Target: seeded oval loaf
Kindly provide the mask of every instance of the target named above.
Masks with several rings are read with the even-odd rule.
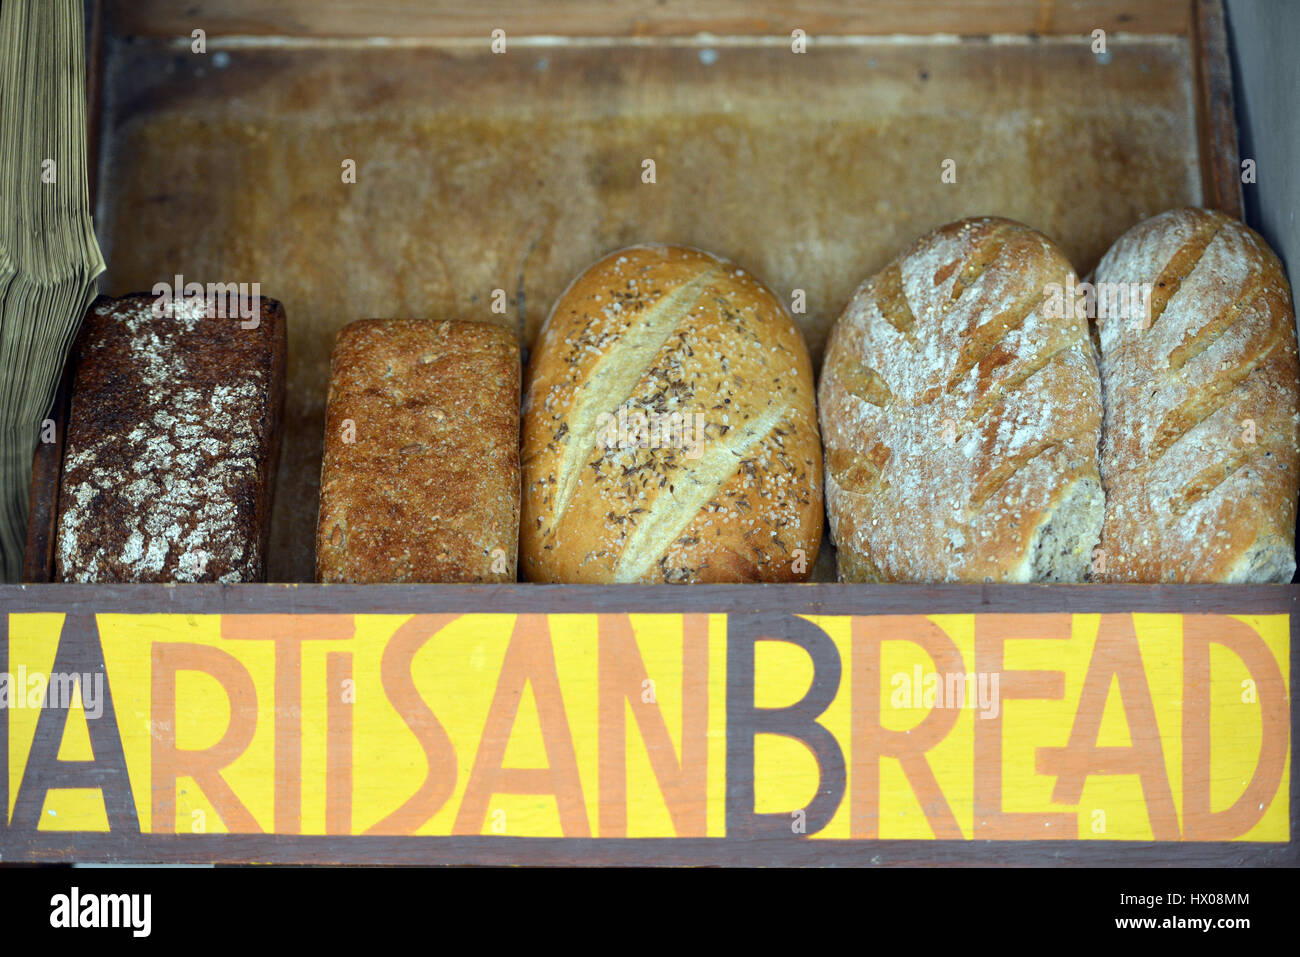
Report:
[[[1300,478],[1300,418],[1296,415],[1300,375],[1291,293],[1281,263],[1259,234],[1222,213],[1190,208],[1166,212],[1130,228],[1108,251],[1096,269],[1098,288],[1150,284],[1149,309],[1137,314],[1099,317],[1096,324],[1106,410],[1100,459],[1107,501],[1096,580],[1115,582],[1290,582],[1295,570],[1294,533]]]
[[[483,322],[395,320],[354,321],[339,332],[332,355],[316,544],[317,581],[329,583],[516,582],[519,505],[519,433],[520,361],[517,341],[510,331]]]
[[[822,525],[821,462],[811,365],[802,337],[780,301],[756,278],[732,264],[697,250],[671,246],[640,246],[613,252],[582,274],[560,297],[539,334],[527,377],[523,418],[521,556],[524,575],[533,581],[590,583],[798,581],[805,579],[818,553]]]
[[[1102,408],[1098,376],[1089,346],[1086,319],[1053,305],[1048,293],[1077,281],[1063,252],[1041,233],[1006,219],[982,218],[948,224],[922,238],[857,290],[831,332],[819,389],[820,418],[825,446],[827,507],[841,582],[1018,582],[1082,580],[1100,531],[1104,506],[1096,459]]]
[[[257,321],[227,318],[203,300],[179,298],[169,312],[155,314],[156,295],[141,292],[118,299],[100,297],[88,312],[75,344],[75,371],[58,506],[54,580],[69,582],[249,582],[263,580],[283,411],[287,347],[285,311],[279,302],[262,296]]]

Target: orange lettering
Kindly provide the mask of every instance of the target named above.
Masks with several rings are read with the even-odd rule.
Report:
[[[350,834],[352,829],[353,705],[343,698],[344,683],[352,679],[352,654],[332,651],[326,656],[327,678],[326,743],[326,834]]]
[[[1038,749],[1035,766],[1039,773],[1058,777],[1052,796],[1052,802],[1073,805],[1080,803],[1087,775],[1139,775],[1154,840],[1179,840],[1180,832],[1155,712],[1131,615],[1102,615],[1098,635],[1080,697],[1068,744],[1063,748],[1046,747]],[[1120,697],[1132,744],[1128,747],[1097,747],[1098,739],[1112,676],[1117,677]]]
[[[1184,615],[1183,774],[1184,835],[1188,840],[1209,841],[1231,840],[1247,832],[1259,821],[1279,789],[1288,746],[1290,706],[1284,682],[1276,660],[1259,634],[1241,621],[1222,615]],[[1209,644],[1219,644],[1239,656],[1255,681],[1262,722],[1262,739],[1259,759],[1247,788],[1228,810],[1213,812],[1210,807],[1210,667]]]
[[[1077,815],[1067,812],[1003,812],[1002,807],[1002,736],[1005,708],[1000,708],[994,718],[976,718],[974,744],[974,838],[979,839],[1010,840],[1041,839],[1073,839],[1078,837]],[[1004,644],[1007,640],[1030,639],[1068,640],[1071,636],[1071,616],[1067,614],[977,614],[975,618],[975,656],[977,673],[999,674],[1001,699],[1060,699],[1064,697],[1065,675],[1060,671],[1004,671]]]
[[[301,643],[305,640],[352,639],[355,634],[355,623],[352,615],[321,615],[236,614],[221,616],[221,633],[224,640],[271,639],[275,641],[275,687],[274,691],[275,769],[275,833],[296,834],[301,832],[301,731],[302,719],[301,696]]]
[[[625,700],[629,705],[645,743],[653,770],[678,836],[704,837],[706,833],[707,799],[707,678],[708,667],[707,616],[684,614],[682,665],[682,756],[679,764],[659,704],[643,700],[643,682],[648,679],[644,662],[636,643],[629,616],[609,614],[600,616],[598,657],[599,741],[599,828],[601,837],[625,837],[627,833]]]
[[[381,678],[387,698],[416,736],[425,752],[428,772],[417,792],[394,812],[368,829],[365,833],[391,835],[412,834],[444,805],[454,790],[457,771],[457,759],[453,745],[445,729],[419,694],[412,675],[412,662],[419,650],[439,631],[458,616],[453,614],[415,615],[401,626],[386,644],[381,661]]]
[[[221,771],[244,753],[255,734],[257,715],[256,691],[250,674],[235,657],[219,649],[201,644],[179,643],[153,643],[151,654],[151,702],[152,830],[156,833],[172,833],[175,828],[175,791],[177,779],[183,775],[193,779],[232,833],[259,833],[261,828],[221,775]],[[226,692],[230,706],[230,721],[219,743],[205,750],[184,750],[176,747],[176,673],[183,670],[203,672],[215,678]]]
[[[877,839],[879,835],[879,796],[880,758],[896,757],[923,810],[937,839],[962,839],[961,829],[925,755],[954,728],[961,713],[958,709],[932,708],[916,727],[906,732],[887,730],[881,724],[881,644],[886,641],[910,641],[923,648],[933,661],[938,674],[965,672],[959,650],[949,636],[924,616],[876,616],[852,618],[851,686],[853,702],[850,793],[851,836],[856,839]]]
[[[546,615],[519,615],[508,647],[473,769],[455,822],[454,833],[461,836],[481,834],[493,794],[550,794],[556,797],[562,832],[567,837],[590,837],[590,826],[587,818],[571,733],[565,713]],[[531,683],[549,766],[542,768],[503,768],[502,763],[524,690]]]

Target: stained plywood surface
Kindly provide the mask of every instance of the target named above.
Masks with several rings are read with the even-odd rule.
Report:
[[[877,41],[821,45],[799,56],[782,43],[512,43],[504,56],[464,44],[215,42],[205,56],[161,41],[121,42],[110,52],[98,232],[110,265],[105,287],[112,295],[148,288],[177,274],[202,282],[255,282],[286,306],[290,326],[289,403],[270,559],[272,580],[310,580],[329,351],[338,328],[359,317],[466,318],[507,323],[528,342],[568,280],[607,250],[639,241],[683,242],[732,258],[765,279],[788,303],[795,289],[805,290],[808,311],[798,317],[816,362],[831,323],[859,283],[922,232],[962,215],[997,214],[1022,220],[1058,239],[1081,272],[1089,269],[1121,231],[1150,214],[1201,199],[1190,61],[1185,38],[1128,39],[1111,41],[1109,62],[1101,63],[1084,41]],[[492,292],[506,290],[508,312],[491,313]],[[342,182],[343,160],[357,161],[357,183]],[[957,183],[940,181],[945,159],[956,162]],[[645,159],[656,161],[656,183],[641,181]]]

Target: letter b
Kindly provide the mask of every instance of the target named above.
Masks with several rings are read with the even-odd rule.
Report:
[[[808,835],[825,828],[839,806],[846,790],[846,767],[844,753],[832,734],[817,721],[837,695],[843,670],[838,650],[828,634],[808,621],[790,614],[738,615],[728,619],[727,654],[727,761],[726,832],[728,837],[789,837],[793,813],[755,813],[754,742],[759,733],[783,735],[803,742],[814,755],[820,768],[817,794],[804,811],[803,825]],[[811,688],[799,702],[783,708],[760,708],[755,706],[755,654],[757,641],[787,641],[804,649],[815,665]]]

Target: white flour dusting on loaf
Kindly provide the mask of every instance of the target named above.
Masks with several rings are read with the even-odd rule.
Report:
[[[263,556],[254,529],[259,489],[267,477],[273,367],[249,360],[251,331],[238,329],[238,320],[206,316],[201,303],[182,301],[171,315],[154,315],[149,296],[97,303],[86,322],[66,451],[55,563],[65,581],[245,581],[259,578]]]
[[[1098,579],[1119,582],[1289,582],[1295,570],[1294,529],[1300,453],[1297,426],[1297,353],[1291,295],[1279,261],[1259,235],[1225,215],[1194,208],[1169,211],[1138,224],[1118,239],[1097,267],[1097,282],[1153,285],[1151,319],[1104,318],[1098,321],[1106,415],[1101,464],[1108,498],[1102,540],[1107,562]]]
[[[1081,580],[1101,523],[1102,499],[1096,460],[1101,410],[1097,373],[1088,347],[1086,320],[1053,316],[1044,301],[1048,285],[1075,282],[1068,260],[1048,239],[1021,224],[990,218],[954,223],[928,235],[857,290],[832,332],[819,391],[828,512],[842,580],[903,582]]]

